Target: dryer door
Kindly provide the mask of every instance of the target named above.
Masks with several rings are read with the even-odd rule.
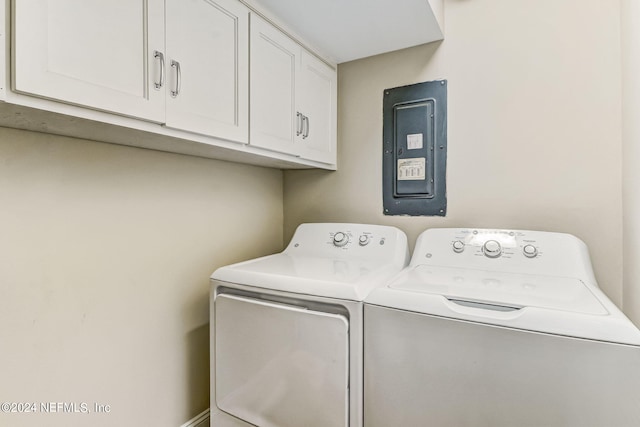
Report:
[[[215,369],[216,403],[220,409],[248,422],[263,427],[335,427],[348,425],[348,378],[349,374],[348,320],[343,316],[255,299],[224,294],[219,294],[215,301]]]

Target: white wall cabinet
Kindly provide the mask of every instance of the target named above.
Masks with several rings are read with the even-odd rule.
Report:
[[[337,101],[336,72],[275,27],[256,14],[251,14],[250,59],[251,64],[250,75],[251,94],[250,99],[250,144],[259,147],[279,152],[288,153],[303,158],[326,163],[335,163],[336,151],[336,105]]]
[[[163,0],[55,0],[36,0],[28,2],[15,1],[14,57],[13,86],[16,91],[153,121],[174,128],[244,143],[248,141],[248,8],[235,0],[167,0],[165,6]]]
[[[41,0],[17,1],[13,2],[14,20],[12,74],[14,90],[24,93],[159,122],[164,120],[164,92],[153,90],[154,76],[159,69],[159,64],[154,58],[154,51],[164,51],[164,6],[162,0]]]
[[[302,48],[301,61],[301,69],[297,83],[296,93],[298,101],[298,109],[303,115],[301,125],[301,142],[298,146],[300,157],[328,163],[336,163],[337,113],[337,79],[336,72],[316,57],[310,54]]]
[[[5,32],[0,31],[0,42],[9,34],[0,58],[8,60],[6,78],[0,80],[0,125],[134,146],[283,168],[336,168],[337,77],[335,68],[316,55],[300,37],[287,32],[287,26],[249,0],[0,0]],[[11,90],[5,90],[3,83],[11,83]]]
[[[247,7],[235,0],[166,0],[166,51],[167,83],[166,126],[243,143],[248,143],[248,101],[249,11]]]
[[[251,68],[250,77],[250,145],[284,153],[294,153],[296,136],[296,103],[295,98],[296,90],[295,86],[296,76],[299,71],[299,45],[277,29],[255,14],[251,14],[250,57]]]

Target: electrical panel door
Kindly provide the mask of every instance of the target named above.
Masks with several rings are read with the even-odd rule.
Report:
[[[383,191],[384,213],[388,215],[430,215],[445,216],[446,209],[446,79],[385,90],[383,112]]]

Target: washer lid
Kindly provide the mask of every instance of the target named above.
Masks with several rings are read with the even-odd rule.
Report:
[[[399,280],[392,283],[389,287],[402,291],[442,295],[450,300],[472,302],[491,305],[495,307],[503,306],[509,308],[533,307],[595,315],[605,315],[609,313],[596,297],[582,281],[574,278],[557,277],[455,268],[439,267],[420,265],[410,271]]]
[[[593,284],[574,278],[500,272],[471,269],[419,265],[405,270],[386,286],[376,288],[363,301],[368,304],[460,320],[570,337],[595,340],[640,346],[640,332],[612,302]]]

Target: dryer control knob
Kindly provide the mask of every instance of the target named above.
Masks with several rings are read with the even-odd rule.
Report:
[[[364,235],[364,234],[359,237],[359,244],[360,246],[364,246],[368,245],[370,241],[370,236],[368,235]]]
[[[457,240],[458,241],[454,241],[452,245],[453,251],[456,253],[461,253],[464,251],[465,247],[465,245],[463,241]]]
[[[529,258],[533,258],[537,256],[538,252],[537,248],[534,245],[528,244],[523,247],[523,252],[525,256]]]
[[[502,252],[502,250],[501,246],[499,242],[495,240],[487,240],[484,244],[482,248],[483,252],[487,257],[492,258],[496,258],[500,256]]]
[[[338,247],[342,247],[346,245],[349,241],[348,237],[345,233],[341,232],[336,232],[334,235],[333,240],[333,244]]]

